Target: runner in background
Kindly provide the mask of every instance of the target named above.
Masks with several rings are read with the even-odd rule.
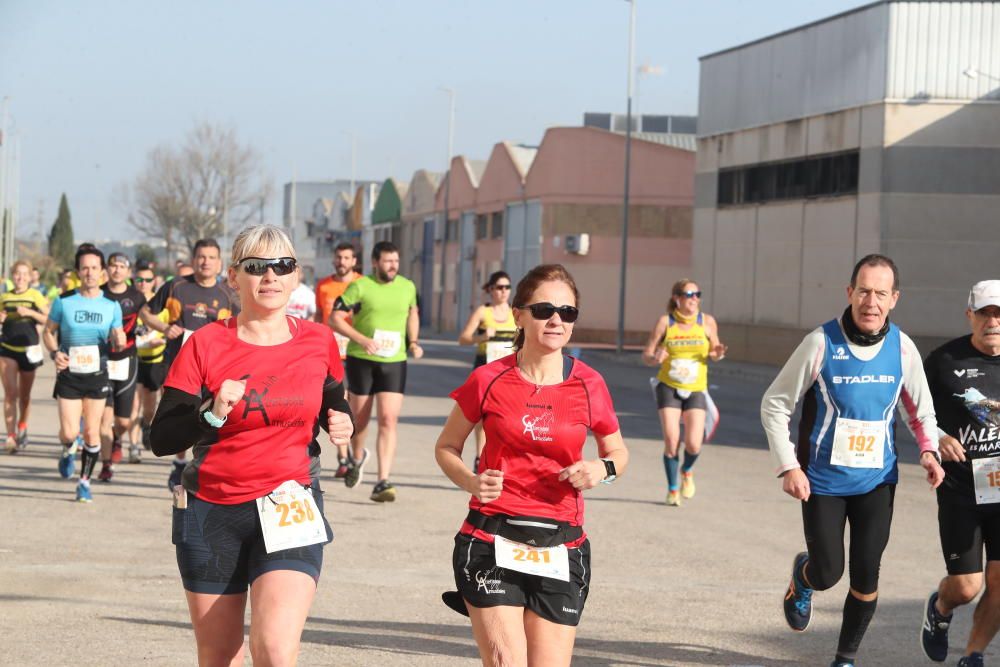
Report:
[[[143,449],[150,450],[149,429],[155,413],[160,391],[167,374],[165,359],[166,339],[162,333],[147,326],[140,317],[139,324],[136,330],[136,343],[138,362],[136,406],[138,412],[131,437],[133,442],[141,441],[142,447],[130,448],[129,463],[140,463]],[[151,266],[140,262],[136,267],[133,283],[148,301],[154,297],[156,278]],[[165,309],[156,315],[164,325],[169,325],[169,312]]]
[[[13,454],[26,447],[28,438],[28,424],[30,413],[31,391],[34,382],[36,369],[41,366],[44,355],[39,340],[38,327],[46,321],[49,310],[48,302],[41,292],[29,286],[33,269],[28,261],[20,260],[13,264],[12,271],[13,289],[0,296],[0,320],[2,324],[2,338],[0,342],[0,367],[4,390],[4,413],[7,436],[5,446],[6,452]]]
[[[358,259],[354,245],[343,241],[335,247],[333,258],[334,273],[318,281],[315,289],[316,303],[315,317],[318,322],[334,328],[332,316],[334,305],[350,284],[362,276],[356,270]],[[348,471],[349,455],[347,447],[338,448],[338,467],[335,474],[335,478],[344,478]],[[342,359],[346,359],[348,342],[348,337],[334,331]]]
[[[102,252],[91,244],[82,244],[76,251],[75,263],[81,282],[81,288],[63,294],[52,305],[43,335],[45,345],[55,363],[57,373],[53,395],[58,401],[60,424],[59,437],[64,449],[58,467],[61,477],[70,478],[74,470],[78,436],[83,435],[80,478],[76,491],[77,502],[92,502],[90,479],[101,450],[100,424],[109,389],[107,365],[109,350],[123,348],[126,341],[119,304],[105,297],[100,286],[105,273],[105,260]]]
[[[237,300],[231,289],[218,281],[222,266],[220,247],[215,239],[201,239],[195,243],[192,252],[195,274],[184,277],[178,277],[164,285],[142,311],[142,320],[151,328],[163,334],[167,340],[164,363],[169,367],[190,335],[207,324],[230,317],[239,311]],[[175,458],[173,468],[168,479],[168,486],[171,490],[179,483],[186,461],[186,451],[179,451]],[[156,316],[164,310],[168,311],[168,323],[164,323]]]
[[[719,341],[718,326],[713,317],[700,311],[701,292],[694,280],[682,279],[673,285],[669,313],[661,316],[650,335],[643,353],[643,359],[648,365],[660,367],[654,391],[665,444],[663,459],[668,485],[666,505],[681,506],[681,497],[690,498],[696,493],[692,469],[700,453],[706,433],[706,415],[710,409],[708,393],[708,360],[719,361],[723,359],[727,348]],[[684,425],[684,462],[681,468],[679,455],[682,420]]]
[[[399,249],[389,241],[375,243],[372,251],[373,275],[363,277],[351,283],[335,304],[334,317],[335,330],[350,339],[345,369],[348,380],[349,398],[356,425],[348,471],[344,478],[346,487],[353,488],[359,484],[369,455],[365,446],[365,438],[373,407],[377,406],[378,426],[376,441],[378,464],[377,480],[370,497],[374,502],[393,502],[396,498],[396,491],[389,479],[396,452],[398,420],[404,399],[408,353],[418,360],[424,355],[419,343],[419,314],[416,302],[416,291],[413,282],[399,274]]]
[[[296,270],[299,281],[298,285],[293,292],[286,308],[286,312],[292,316],[311,321],[315,319],[316,312],[316,297],[312,289],[302,282],[302,270],[301,265],[298,265]]]
[[[108,358],[108,372],[110,390],[101,424],[102,448],[102,466],[98,479],[103,482],[110,482],[114,472],[114,465],[122,460],[122,436],[131,430],[135,405],[138,368],[136,349],[136,331],[140,311],[147,302],[142,292],[129,283],[131,276],[131,261],[125,254],[116,252],[109,256],[107,266],[108,281],[102,288],[105,297],[118,303],[121,308],[123,327],[127,339],[124,348],[110,352]],[[138,441],[131,441],[130,453],[137,448]]]
[[[460,345],[478,345],[473,364],[473,369],[513,353],[513,342],[517,329],[509,303],[512,287],[511,279],[505,271],[498,271],[491,274],[487,282],[482,288],[490,300],[473,312],[459,336],[458,341]],[[485,443],[485,435],[481,422],[475,425],[476,451],[473,472],[478,472],[479,462]]]

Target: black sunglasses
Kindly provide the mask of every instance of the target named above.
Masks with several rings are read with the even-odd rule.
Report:
[[[558,313],[562,321],[566,323],[572,323],[576,321],[579,315],[579,310],[573,306],[566,305],[558,307],[548,302],[543,302],[523,306],[530,311],[533,318],[537,320],[548,320],[552,318],[554,314]]]
[[[297,263],[295,258],[289,257],[284,257],[272,259],[259,258],[255,257],[247,257],[237,262],[238,265],[242,265],[244,271],[248,274],[254,276],[261,276],[265,275],[268,269],[272,269],[276,276],[282,276],[290,274],[296,270]]]
[[[685,291],[678,293],[678,296],[682,296],[688,298],[693,298],[695,297],[700,298],[703,292],[699,291]]]
[[[494,284],[491,289],[502,290],[509,290],[511,289],[511,285],[509,284]]]

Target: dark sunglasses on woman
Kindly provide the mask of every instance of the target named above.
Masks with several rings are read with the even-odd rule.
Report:
[[[253,276],[261,276],[265,275],[268,269],[271,268],[276,276],[282,276],[290,274],[296,270],[297,263],[295,258],[289,257],[285,257],[270,259],[251,257],[247,257],[238,262],[246,273]]]
[[[557,307],[553,303],[543,302],[523,306],[530,311],[532,316],[536,320],[550,320],[554,314],[558,313],[562,321],[566,323],[572,323],[576,321],[579,315],[579,311],[576,307],[567,305]]]

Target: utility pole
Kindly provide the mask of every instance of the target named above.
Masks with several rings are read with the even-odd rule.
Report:
[[[627,119],[625,153],[623,212],[623,224],[621,241],[620,280],[617,338],[616,343],[616,351],[621,354],[624,350],[625,307],[628,255],[630,179],[630,168],[632,125],[632,109],[634,66],[634,36],[636,17],[636,0],[628,0],[630,5],[628,49],[627,102]]]

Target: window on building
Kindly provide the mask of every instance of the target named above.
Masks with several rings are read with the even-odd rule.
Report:
[[[803,198],[837,196],[857,193],[859,172],[859,151],[773,163],[755,165],[723,170],[719,171],[717,202],[719,206],[753,204]]]
[[[448,219],[446,227],[446,235],[445,242],[457,241],[458,239],[459,221],[456,219]]]
[[[492,213],[492,221],[490,238],[495,239],[503,237],[504,229],[503,231],[504,216],[503,211]]]
[[[488,238],[490,216],[487,214],[480,214],[476,216],[476,240],[482,240]]]

